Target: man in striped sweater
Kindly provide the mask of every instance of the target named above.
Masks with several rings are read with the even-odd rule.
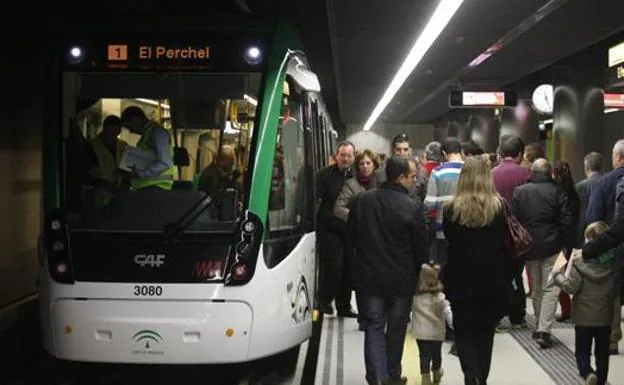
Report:
[[[461,143],[455,138],[448,138],[442,142],[442,152],[445,160],[432,171],[427,186],[427,192],[424,203],[425,209],[425,217],[430,228],[435,234],[435,238],[432,244],[431,260],[443,266],[445,265],[447,254],[447,242],[442,231],[443,215],[443,204],[452,199],[456,191],[460,172],[464,163],[461,151]]]

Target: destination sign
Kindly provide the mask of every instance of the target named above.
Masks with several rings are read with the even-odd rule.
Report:
[[[107,57],[108,61],[127,61],[129,58],[129,50],[135,49],[137,53],[131,53],[137,56],[139,60],[161,60],[165,59],[182,60],[206,60],[210,58],[210,46],[191,46],[171,48],[164,45],[141,45],[129,48],[129,45],[117,44],[110,44],[107,48]]]
[[[230,32],[220,32],[170,36],[138,35],[109,35],[89,36],[88,41],[84,36],[65,38],[61,48],[61,54],[65,56],[64,66],[74,69],[121,70],[222,70],[233,71],[258,70],[265,62],[265,51],[267,37],[260,34],[254,34]]]

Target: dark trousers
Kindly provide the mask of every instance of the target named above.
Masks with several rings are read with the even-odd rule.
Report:
[[[421,374],[429,374],[431,370],[438,370],[441,368],[442,360],[441,352],[442,348],[442,341],[424,340],[417,339],[417,343],[419,351],[420,364],[420,368]]]
[[[523,276],[523,272],[525,265],[524,261],[512,261],[509,266],[512,279],[511,281],[509,311],[510,322],[513,324],[521,324],[525,322],[526,308],[526,294],[524,289]]]
[[[379,381],[386,382],[389,378],[396,379],[400,378],[402,373],[401,362],[407,325],[411,306],[411,297],[404,297],[388,298],[367,294],[366,301],[367,322],[364,343],[364,349],[366,372],[366,377],[369,382]]]
[[[335,299],[336,303],[336,307],[338,311],[346,310],[350,309],[351,292],[352,288],[350,273],[349,259],[346,252],[345,241],[345,237],[338,234],[323,230],[318,232],[318,242],[320,261],[320,281],[319,294],[321,303],[328,305]]]
[[[593,372],[590,361],[592,342],[596,343],[594,352],[596,364],[596,375],[598,379],[597,385],[604,385],[607,380],[609,365],[609,354],[611,326],[599,327],[575,326],[575,354],[580,376],[586,378],[589,374]]]
[[[465,385],[485,385],[489,374],[491,362],[495,329],[493,328],[477,328],[466,325],[466,326],[456,325],[455,334],[455,341],[457,352],[464,375]]]
[[[366,324],[366,311],[365,309],[367,300],[366,297],[365,293],[360,289],[356,288],[355,293],[356,303],[358,314],[357,320],[359,324],[365,326]]]

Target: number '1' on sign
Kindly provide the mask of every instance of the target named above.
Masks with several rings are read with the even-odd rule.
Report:
[[[109,61],[124,61],[128,59],[128,46],[126,45],[108,45],[108,52],[107,56]]]

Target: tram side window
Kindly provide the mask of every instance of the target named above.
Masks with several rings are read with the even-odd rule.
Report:
[[[304,201],[305,177],[305,153],[303,124],[301,110],[301,100],[298,94],[294,94],[294,86],[290,86],[290,95],[286,94],[283,95],[281,112],[279,120],[275,155],[269,200],[269,233],[278,232],[282,235],[290,235],[299,231],[303,222],[303,216],[305,205]]]

